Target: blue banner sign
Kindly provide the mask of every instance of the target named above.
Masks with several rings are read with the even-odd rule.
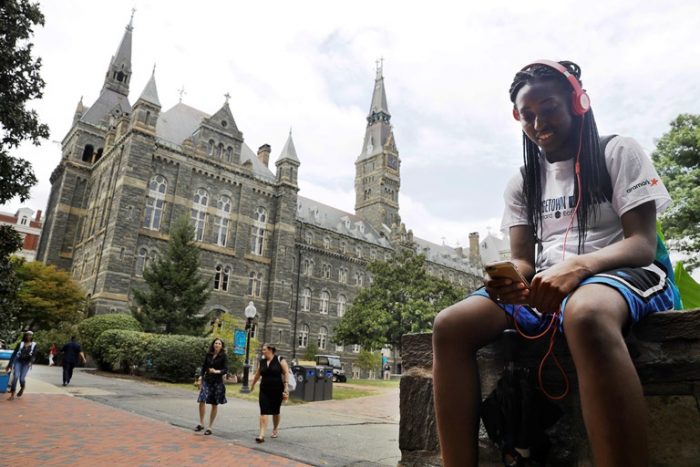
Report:
[[[233,353],[236,355],[245,355],[246,339],[247,335],[246,330],[236,329],[234,333],[234,339],[233,346],[234,348]]]

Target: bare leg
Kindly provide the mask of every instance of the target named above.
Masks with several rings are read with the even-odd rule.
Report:
[[[471,297],[440,312],[435,321],[433,329],[433,384],[435,412],[443,462],[446,467],[455,466],[476,466],[478,459],[478,409],[481,397],[476,360],[476,351],[499,336],[502,331],[508,327],[508,318],[501,308],[491,301],[482,297]]]
[[[205,412],[206,409],[205,402],[200,402],[199,405],[199,425],[204,426]]]
[[[259,422],[259,436],[260,438],[264,438],[266,430],[267,420],[267,416],[265,415],[260,415]]]
[[[208,428],[210,429],[213,427],[214,421],[218,412],[218,405],[215,404],[211,406],[209,421],[209,425]]]
[[[621,330],[628,319],[628,307],[622,296],[614,290],[604,285],[591,284],[582,287],[574,293],[567,304],[564,316],[564,325],[568,344],[576,367],[583,415],[596,466],[648,466],[648,450],[646,406],[641,384],[623,338]]]
[[[281,415],[277,414],[272,416],[273,422],[273,428],[272,435],[276,437],[278,433],[278,430],[281,419]]]

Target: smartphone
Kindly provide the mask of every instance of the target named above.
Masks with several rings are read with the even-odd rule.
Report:
[[[493,278],[506,278],[510,279],[515,283],[521,282],[529,289],[529,283],[519,271],[514,263],[510,261],[500,261],[485,265],[485,270],[488,275]]]

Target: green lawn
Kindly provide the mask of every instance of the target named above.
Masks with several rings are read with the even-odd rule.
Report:
[[[387,380],[373,379],[374,380],[366,379],[348,379],[346,383],[350,384],[365,386],[374,387],[399,388],[400,379],[391,380]]]

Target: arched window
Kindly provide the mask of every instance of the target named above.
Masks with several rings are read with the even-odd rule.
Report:
[[[227,146],[225,160],[228,162],[232,162],[233,158],[233,149],[230,145],[228,148]]]
[[[164,177],[160,175],[156,175],[150,179],[149,190],[146,202],[144,217],[143,228],[154,230],[159,230],[163,212],[165,200],[165,196],[167,189],[167,183]]]
[[[308,258],[305,258],[302,262],[302,275],[311,276],[313,275],[314,265],[314,261]]]
[[[323,240],[324,248],[326,249],[330,249],[331,247],[331,241],[330,237],[326,236],[325,236]]]
[[[347,304],[347,300],[345,296],[341,294],[338,297],[337,313],[338,317],[342,317],[345,313]]]
[[[208,145],[207,150],[208,155],[212,156],[214,155],[215,147],[215,142],[212,138],[208,141]]]
[[[259,297],[261,296],[261,292],[262,284],[263,274],[254,271],[249,273],[248,289],[247,291],[248,295]]]
[[[322,274],[323,278],[330,279],[331,275],[331,265],[329,264],[323,264],[322,269]]]
[[[253,223],[251,227],[251,239],[250,241],[251,253],[262,256],[264,252],[266,227],[267,212],[264,207],[258,206],[254,213]]]
[[[312,245],[313,243],[313,233],[307,231],[305,234],[305,243],[309,245]]]
[[[226,266],[224,269],[222,279],[222,290],[224,291],[228,291],[230,279],[231,269],[230,267]]]
[[[302,307],[302,311],[310,311],[311,303],[311,296],[312,294],[311,289],[305,287],[302,291],[301,295],[302,303],[301,302]]]
[[[195,193],[193,197],[193,205],[191,213],[191,219],[195,229],[194,240],[203,242],[206,219],[206,210],[207,210],[209,194],[205,189],[199,188]]]
[[[81,160],[84,162],[90,162],[92,161],[92,157],[94,153],[94,146],[89,144],[87,144],[84,148],[84,149]]]
[[[146,265],[147,264],[148,252],[146,248],[139,248],[138,253],[137,259],[136,261],[135,272],[137,276],[142,276]]]
[[[342,283],[347,283],[348,273],[348,272],[347,268],[340,268],[339,271],[339,282]]]
[[[217,245],[222,246],[226,246],[228,234],[229,220],[231,209],[231,199],[226,196],[221,196],[217,202],[217,215],[215,218],[215,225],[217,240]]]
[[[347,252],[347,244],[345,241],[341,241],[340,244],[340,251],[342,254],[346,254]]]
[[[298,335],[298,347],[301,348],[306,348],[308,344],[309,331],[309,326],[305,324],[303,324],[300,329]]]
[[[329,305],[330,299],[330,294],[326,291],[322,291],[320,295],[320,313],[323,314],[328,314]]]
[[[318,339],[317,345],[319,350],[325,350],[326,348],[328,337],[328,329],[322,326],[319,330]]]
[[[221,265],[217,265],[215,268],[214,283],[214,289],[217,290],[221,290],[222,280],[222,271],[223,269]]]
[[[356,246],[355,249],[355,254],[357,257],[358,258],[362,258],[362,248],[360,246]]]
[[[359,287],[363,286],[363,276],[361,272],[356,272],[355,275],[355,285]]]

